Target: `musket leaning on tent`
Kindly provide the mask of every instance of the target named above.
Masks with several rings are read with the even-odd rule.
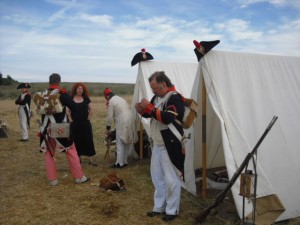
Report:
[[[226,196],[227,192],[228,193],[235,182],[239,177],[248,164],[248,163],[252,157],[256,154],[258,148],[262,142],[265,137],[271,129],[273,125],[279,117],[275,116],[274,116],[272,120],[259,140],[251,152],[252,153],[248,153],[246,157],[240,166],[234,174],[227,185],[226,186],[217,196],[212,204],[208,207],[204,209],[199,212],[195,219],[197,222],[202,224],[210,213],[211,209],[215,208],[221,204]]]

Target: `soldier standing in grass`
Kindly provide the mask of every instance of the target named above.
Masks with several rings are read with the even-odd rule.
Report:
[[[152,211],[148,212],[146,216],[153,217],[158,216],[163,214],[163,221],[170,221],[175,219],[179,212],[181,189],[181,183],[180,176],[183,176],[184,162],[185,158],[181,142],[174,133],[178,133],[183,136],[183,128],[176,120],[182,121],[184,113],[184,104],[182,100],[182,96],[176,92],[175,88],[163,71],[153,73],[149,78],[149,82],[154,95],[150,102],[146,99],[142,99],[141,102],[136,103],[136,109],[139,114],[146,118],[151,118],[150,127],[150,136],[153,145],[152,150],[151,163],[151,167],[150,167],[152,180],[155,188],[154,197],[154,206]],[[177,171],[181,175],[177,176]]]
[[[27,141],[28,141],[29,137],[28,133],[30,126],[30,118],[31,114],[30,107],[31,99],[31,95],[28,90],[31,86],[27,83],[21,83],[17,88],[17,89],[21,89],[22,93],[20,94],[18,98],[15,102],[16,105],[19,105],[18,112],[21,130],[22,132],[22,138],[19,140],[24,142]]]
[[[69,95],[67,94],[65,89],[60,89],[61,78],[59,74],[55,73],[49,76],[49,89],[42,93],[47,93],[48,98],[53,97],[57,97],[54,108],[48,108],[44,114],[41,111],[42,117],[42,121],[40,125],[41,135],[40,150],[45,152],[46,170],[50,186],[54,186],[58,185],[58,181],[56,165],[55,156],[56,151],[62,152],[66,152],[72,176],[75,178],[75,183],[83,183],[89,180],[84,174],[79,159],[74,142],[70,137],[63,137],[55,138],[54,135],[49,134],[52,128],[51,127],[52,124],[57,124],[61,125],[67,123],[66,106],[72,111],[76,111],[77,109],[75,103]],[[38,104],[39,93],[34,94],[34,101],[37,105],[37,110],[41,109],[41,105]],[[63,130],[56,131],[63,133]]]

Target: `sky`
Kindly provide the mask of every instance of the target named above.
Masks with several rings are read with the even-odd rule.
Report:
[[[60,73],[63,82],[98,82],[121,83],[135,83],[138,70],[138,65],[131,67],[131,61],[134,55],[144,48],[154,57],[154,61],[171,62],[191,62],[198,63],[194,50],[193,40],[202,41],[221,40],[214,50],[236,52],[294,56],[300,57],[300,0],[294,0],[153,0],[149,1],[141,0],[0,0],[0,70],[4,78],[8,75],[21,82],[48,82],[49,75],[53,73]]]

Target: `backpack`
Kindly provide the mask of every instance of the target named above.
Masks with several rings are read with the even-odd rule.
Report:
[[[185,104],[185,110],[182,122],[181,122],[178,120],[175,121],[180,124],[181,124],[184,129],[187,129],[191,127],[193,123],[197,116],[197,108],[198,104],[195,100],[187,98],[186,97],[184,102]]]
[[[116,172],[112,172],[100,180],[100,187],[104,188],[107,192],[108,190],[113,191],[121,191],[126,190],[125,184],[122,178],[120,178],[118,174]]]
[[[37,114],[44,115],[50,115],[63,112],[63,106],[60,100],[60,93],[58,89],[53,89],[55,90],[47,90],[40,92],[35,93],[33,96],[33,100],[37,108],[36,110]]]
[[[193,99],[186,98],[177,92],[173,92],[167,96],[167,101],[168,101],[172,94],[178,94],[182,97],[184,104],[185,108],[184,115],[182,121],[182,122],[177,119],[174,120],[179,124],[185,129],[187,129],[191,127],[195,120],[197,116],[197,109],[198,103]]]

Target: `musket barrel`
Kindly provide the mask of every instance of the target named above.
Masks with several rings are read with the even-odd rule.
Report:
[[[222,203],[226,195],[229,191],[242,172],[246,167],[246,166],[252,157],[256,152],[258,148],[262,142],[265,137],[271,129],[274,124],[278,118],[277,116],[274,116],[270,123],[257,143],[251,152],[252,153],[248,153],[244,160],[239,167],[232,177],[229,182],[226,186],[217,196],[215,200],[212,205],[204,209],[199,212],[195,219],[198,223],[203,223],[209,214],[211,210],[211,209],[215,208],[220,204]]]

